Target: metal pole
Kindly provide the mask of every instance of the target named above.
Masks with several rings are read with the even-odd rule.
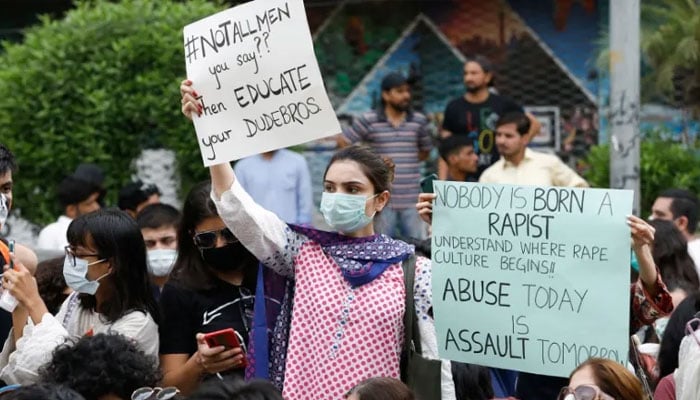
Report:
[[[618,189],[630,189],[635,191],[634,213],[639,216],[640,208],[640,135],[639,124],[640,102],[640,0],[610,0],[610,100],[608,113],[610,133],[610,187]]]

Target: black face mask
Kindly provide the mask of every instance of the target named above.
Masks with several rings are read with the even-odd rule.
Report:
[[[214,248],[200,249],[200,252],[205,263],[215,270],[222,272],[231,272],[239,270],[252,258],[251,253],[239,242],[235,243],[231,243],[219,248]]]

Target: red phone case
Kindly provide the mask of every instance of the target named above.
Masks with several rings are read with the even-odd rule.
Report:
[[[232,328],[227,328],[225,329],[205,334],[204,339],[209,347],[214,347],[223,346],[227,349],[238,347],[241,347],[241,345],[237,335]]]

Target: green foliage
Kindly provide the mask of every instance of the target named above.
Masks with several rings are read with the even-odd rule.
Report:
[[[44,223],[54,219],[60,211],[55,201],[55,186],[81,162],[94,162],[105,167],[109,197],[112,203],[120,186],[128,181],[133,171],[131,163],[143,148],[163,147],[175,150],[184,189],[205,176],[192,124],[181,115],[178,86],[185,74],[182,29],[187,24],[221,10],[223,6],[202,0],[193,0],[181,3],[170,0],[127,0],[117,3],[94,1],[81,1],[59,21],[43,17],[40,24],[27,30],[24,42],[17,44],[3,43],[4,51],[0,56],[0,113],[1,140],[18,156],[20,171],[16,178],[15,201],[24,216],[36,222]]]
[[[643,35],[642,48],[653,69],[653,74],[656,87],[659,92],[671,97],[674,89],[674,82],[680,92],[678,96],[683,103],[692,108],[696,112],[700,112],[700,4],[692,0],[666,0],[661,4],[646,4],[643,9],[644,20],[649,21],[642,26]]]
[[[695,151],[680,143],[671,141],[663,138],[658,135],[653,135],[641,141],[640,167],[641,183],[641,210],[643,214],[649,212],[658,193],[668,188],[684,188],[696,193],[700,193],[700,158]],[[610,151],[608,143],[592,147],[585,161],[588,167],[584,175],[592,187],[609,187],[610,161]]]

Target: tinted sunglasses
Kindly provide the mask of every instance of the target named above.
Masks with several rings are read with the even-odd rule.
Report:
[[[216,247],[217,240],[220,235],[226,243],[236,243],[239,241],[228,228],[224,228],[220,230],[215,230],[196,233],[193,238],[195,245],[201,249],[205,249],[212,248]]]
[[[557,400],[615,400],[611,396],[603,392],[598,388],[594,386],[588,385],[581,385],[573,389],[566,387],[562,388],[558,397],[557,396]]]
[[[131,400],[166,400],[174,398],[180,391],[175,387],[167,387],[163,388],[157,387],[152,388],[150,387],[144,387],[136,389],[131,396]]]

